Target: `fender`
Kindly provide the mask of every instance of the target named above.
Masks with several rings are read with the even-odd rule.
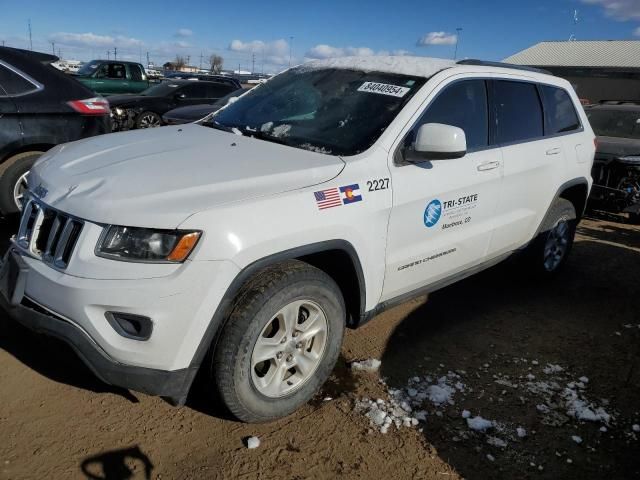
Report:
[[[587,191],[582,211],[576,211],[578,221],[583,215],[586,208],[587,200],[589,193],[589,185],[588,180],[584,177],[577,177],[562,184],[558,189],[547,209],[531,241],[527,245],[536,238],[537,238],[551,209],[557,200],[561,197],[563,192],[572,187],[581,185],[586,187]]]
[[[365,280],[360,260],[356,251],[352,244],[346,240],[334,239],[302,246],[276,253],[257,260],[247,266],[236,276],[227,289],[215,312],[190,364],[189,370],[197,370],[203,362],[210,347],[214,345],[217,335],[224,323],[235,298],[242,287],[251,276],[268,266],[285,260],[294,259],[332,250],[341,250],[349,255],[355,267],[360,293],[360,316],[364,315],[365,302],[366,298]],[[187,384],[186,391],[191,387]]]

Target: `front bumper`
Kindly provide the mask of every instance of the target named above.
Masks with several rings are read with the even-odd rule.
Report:
[[[77,326],[49,312],[24,296],[25,285],[30,271],[29,267],[19,254],[10,249],[3,260],[0,270],[0,307],[6,311],[9,316],[22,325],[36,332],[46,334],[60,339],[69,344],[76,353],[98,378],[108,384],[166,398],[175,404],[182,405],[186,400],[189,388],[197,372],[197,366],[171,371],[122,364],[111,358],[87,333]]]

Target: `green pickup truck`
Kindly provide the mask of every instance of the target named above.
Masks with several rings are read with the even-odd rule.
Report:
[[[117,94],[132,93],[138,93],[150,87],[148,78],[142,65],[138,63],[113,60],[92,60],[80,68],[75,76],[75,78],[97,93],[104,96]]]

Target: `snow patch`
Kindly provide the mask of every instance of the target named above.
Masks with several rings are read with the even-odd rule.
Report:
[[[258,437],[253,436],[248,438],[247,437],[246,444],[247,448],[250,449],[255,449],[259,447],[260,445],[260,441]]]
[[[475,417],[466,419],[468,427],[473,430],[477,431],[481,431],[483,432],[489,429],[494,427],[494,421],[487,420],[480,416]]]
[[[351,364],[351,370],[361,371],[374,372],[378,371],[381,365],[381,361],[377,359],[369,359],[362,361],[356,361]]]

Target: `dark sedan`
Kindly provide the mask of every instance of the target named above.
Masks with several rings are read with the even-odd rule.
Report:
[[[194,122],[199,120],[221,108],[228,103],[231,98],[235,98],[241,95],[247,91],[247,89],[238,89],[221,98],[213,104],[207,104],[179,107],[172,110],[163,115],[163,122],[168,125],[175,125]]]
[[[119,131],[132,129],[157,127],[162,125],[162,115],[176,107],[203,104],[212,104],[236,89],[234,85],[222,82],[179,80],[169,81],[151,87],[137,95],[120,95],[108,97],[111,107],[112,125],[114,131]]]
[[[0,212],[5,215],[17,212],[21,207],[28,172],[35,161],[42,153],[59,144],[109,132],[110,127],[108,102],[70,76],[58,70],[50,64],[59,59],[52,55],[0,46]]]

